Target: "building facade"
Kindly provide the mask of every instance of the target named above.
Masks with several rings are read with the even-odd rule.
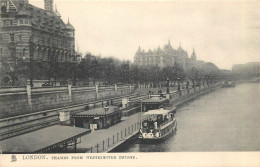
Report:
[[[153,51],[150,49],[146,52],[139,47],[139,48],[135,55],[134,62],[136,65],[141,66],[158,66],[162,68],[168,66],[173,66],[176,64],[175,63],[179,65],[185,70],[187,70],[191,68],[197,64],[197,60],[195,52],[193,48],[193,52],[190,59],[187,52],[180,45],[176,51],[171,45],[170,40],[168,43],[164,45],[163,50],[159,47]]]
[[[1,79],[1,83],[8,81],[8,77],[12,81],[12,77],[4,70],[14,70],[16,63],[21,60],[27,62],[31,61],[52,62],[65,62],[67,61],[72,62],[77,61],[78,56],[75,51],[75,28],[69,23],[71,22],[64,23],[58,11],[53,9],[53,0],[44,0],[45,6],[44,10],[29,4],[28,0],[0,0],[0,16],[0,66],[2,75]],[[8,69],[2,67],[8,63],[12,67]]]

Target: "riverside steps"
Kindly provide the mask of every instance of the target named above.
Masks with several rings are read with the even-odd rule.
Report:
[[[121,146],[130,142],[137,140],[138,134],[140,127],[140,107],[137,113],[130,116],[123,118],[121,122],[106,129],[97,130],[87,135],[82,137],[81,143],[77,147],[77,151],[81,153],[92,153],[111,152]],[[218,84],[202,87],[197,87],[186,89],[181,89],[181,93],[177,91],[170,91],[170,105],[178,107],[178,106],[208,92],[213,91],[221,87],[222,86]],[[143,121],[146,117],[142,116]]]

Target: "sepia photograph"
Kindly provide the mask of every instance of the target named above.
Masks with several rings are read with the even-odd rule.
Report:
[[[58,0],[0,0],[0,166],[32,166],[39,163],[43,166],[52,166],[52,163],[63,163],[72,166],[93,164],[103,166],[126,166],[131,164],[137,166],[260,166],[260,11],[260,0],[214,0],[130,1]]]

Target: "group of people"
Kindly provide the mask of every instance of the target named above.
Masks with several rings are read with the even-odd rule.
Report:
[[[150,117],[149,119],[145,119],[143,122],[142,127],[143,125],[143,131],[147,133],[153,132],[157,131],[159,127],[162,123],[167,122],[173,119],[173,114],[168,114],[170,115],[158,115],[155,117]]]

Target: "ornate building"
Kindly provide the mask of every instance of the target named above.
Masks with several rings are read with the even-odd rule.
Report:
[[[169,66],[173,66],[175,62],[174,57],[176,54],[176,52],[172,47],[169,40],[169,42],[168,45],[165,45],[162,50],[160,47],[159,47],[153,51],[150,50],[150,49],[146,52],[139,47],[138,51],[136,53],[134,60],[135,64],[136,64],[139,66],[153,66],[151,65],[162,67]]]
[[[141,66],[158,66],[162,68],[168,66],[173,66],[176,64],[175,63],[179,65],[185,70],[191,68],[196,65],[197,60],[196,59],[196,54],[194,50],[194,48],[190,59],[188,56],[188,53],[180,45],[178,49],[176,50],[172,48],[170,41],[165,45],[164,46],[162,50],[159,46],[157,50],[151,51],[150,49],[146,52],[139,47],[139,48],[135,55],[134,61],[136,65]]]
[[[27,61],[35,60],[33,61],[52,62],[63,62],[67,61],[72,62],[76,62],[78,57],[75,51],[75,28],[69,23],[71,22],[64,23],[57,9],[53,10],[53,0],[44,0],[45,5],[45,9],[38,8],[28,3],[28,0],[0,0],[0,4],[1,8],[0,13],[0,60],[8,61],[9,64],[15,64],[20,59]],[[3,78],[0,78],[2,83]],[[1,61],[0,63],[0,69],[1,67]],[[2,74],[3,70],[1,70]]]

